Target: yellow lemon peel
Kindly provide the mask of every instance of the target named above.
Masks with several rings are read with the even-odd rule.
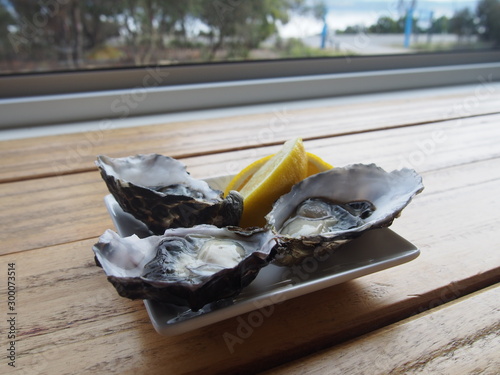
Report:
[[[227,186],[225,193],[227,195],[232,189],[240,192],[244,199],[243,213],[240,226],[244,227],[265,225],[265,215],[270,211],[275,200],[290,190],[292,186],[306,177],[332,168],[333,167],[314,154],[306,152],[301,139],[297,138],[286,142],[278,153],[264,157],[250,164],[234,177]]]

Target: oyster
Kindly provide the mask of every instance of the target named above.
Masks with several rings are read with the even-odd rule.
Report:
[[[266,217],[269,227],[275,234],[280,244],[275,260],[275,264],[287,266],[299,263],[306,257],[318,255],[337,247],[370,229],[389,226],[414,196],[423,190],[422,178],[412,169],[404,169],[388,173],[375,165],[356,164],[340,168],[335,168],[309,177],[295,185],[289,193],[279,198],[275,203],[272,210]]]
[[[211,224],[220,227],[238,225],[242,213],[243,199],[237,192],[231,192],[224,200],[222,191],[212,189],[205,181],[191,177],[182,163],[175,159],[157,154],[149,154],[118,158],[112,158],[102,155],[98,157],[96,163],[109,190],[123,210],[131,214],[146,225],[155,234],[162,234],[167,228],[184,227],[190,227],[200,224]]]
[[[97,265],[101,266],[120,295],[132,299],[149,299],[164,303],[187,306],[196,311],[208,303],[235,296],[255,278],[261,268],[267,265],[274,256],[276,243],[271,232],[262,228],[256,228],[252,230],[245,230],[236,227],[220,228],[210,225],[201,225],[190,228],[179,228],[166,230],[162,236],[151,236],[141,239],[135,235],[123,238],[111,230],[107,230],[93,247]]]

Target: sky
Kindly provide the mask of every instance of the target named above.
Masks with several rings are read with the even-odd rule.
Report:
[[[388,16],[395,19],[399,17],[403,13],[405,8],[404,4],[409,5],[410,1],[403,1],[402,7],[397,6],[401,3],[397,0],[355,0],[351,1],[343,0],[322,0],[328,7],[327,23],[330,30],[342,30],[349,26],[361,25],[364,26],[369,26],[376,22],[380,16]],[[417,0],[416,4],[415,15],[423,20],[428,18],[432,10],[435,19],[444,15],[451,17],[455,11],[460,10],[466,7],[474,11],[477,0]],[[285,25],[280,26],[279,30],[281,37],[296,37],[300,38],[320,33],[323,27],[323,23],[310,17],[295,16]],[[316,0],[310,0],[312,4]]]

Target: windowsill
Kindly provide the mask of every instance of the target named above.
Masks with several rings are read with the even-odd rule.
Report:
[[[285,78],[212,84],[185,85],[177,87],[169,87],[129,90],[36,97],[4,99],[0,101],[0,110],[2,114],[0,128],[25,127],[91,121],[125,119],[140,116],[168,113],[179,113],[218,108],[274,103],[290,102],[301,100],[386,92],[472,83],[490,82],[500,77],[500,63],[489,63],[444,67],[406,69],[402,70],[336,74],[321,76]]]
[[[285,101],[273,103],[198,110],[142,116],[135,116],[119,119],[109,120],[105,119],[79,122],[69,122],[61,124],[4,129],[0,129],[0,139],[5,140],[38,137],[63,134],[69,134],[99,130],[103,121],[112,121],[111,125],[105,125],[114,128],[128,128],[132,127],[201,120],[277,112],[324,107],[334,107],[344,105],[366,103],[373,103],[379,101],[395,99],[412,99],[425,98],[431,95],[453,95],[467,93],[475,90],[480,82],[474,84],[395,91],[314,99]],[[494,90],[500,91],[500,83],[490,82]]]

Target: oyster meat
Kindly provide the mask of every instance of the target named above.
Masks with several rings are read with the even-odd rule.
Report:
[[[256,277],[260,269],[268,264],[274,256],[276,243],[271,232],[262,228],[247,230],[235,227],[220,228],[210,225],[200,225],[190,228],[167,229],[162,236],[151,236],[141,239],[134,235],[129,237],[122,237],[108,229],[93,247],[97,265],[101,266],[120,295],[132,299],[149,299],[164,303],[187,306],[196,311],[208,303],[235,296]]]
[[[275,234],[280,244],[275,260],[275,264],[287,266],[299,263],[308,256],[320,255],[360,235],[366,230],[389,226],[416,194],[423,190],[422,178],[412,169],[404,169],[388,173],[375,165],[354,164],[349,166],[335,168],[309,177],[293,186],[290,192],[276,201],[271,212],[266,217],[268,226]]]
[[[96,164],[110,192],[124,211],[129,213],[142,222],[155,234],[162,234],[167,228],[190,227],[200,224],[210,224],[221,227],[238,225],[242,212],[243,200],[240,194],[232,191],[224,200],[222,192],[211,188],[205,181],[196,179],[189,175],[184,164],[175,159],[157,154],[148,154],[119,158],[112,158],[102,155],[97,158]]]

